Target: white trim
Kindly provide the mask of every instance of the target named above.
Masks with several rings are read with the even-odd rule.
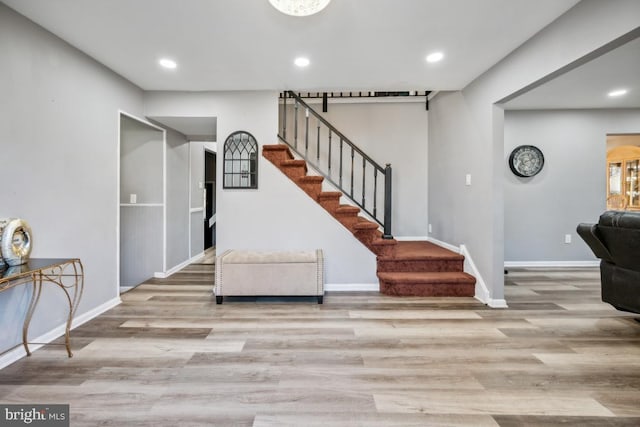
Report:
[[[122,203],[118,206],[123,207],[164,207],[165,205],[161,203],[142,203],[140,204]]]
[[[192,263],[193,263],[204,257],[204,251],[199,254],[177,265],[165,272],[154,272],[154,278],[164,279],[181,270]]]
[[[379,292],[379,283],[328,283],[324,285],[324,291],[337,292],[365,292],[370,291]]]
[[[431,237],[428,240],[433,243],[457,253],[461,254],[465,257],[464,266],[464,271],[472,275],[476,278],[475,293],[475,298],[492,308],[507,308],[508,306],[505,299],[495,299],[491,298],[489,290],[480,272],[476,266],[466,245],[462,244],[458,247]]]
[[[428,241],[430,237],[426,236],[394,236],[394,239],[398,241]]]
[[[465,258],[464,262],[465,266],[464,270],[476,278],[476,283],[475,298],[493,308],[509,308],[505,299],[497,299],[491,298],[489,290],[483,278],[475,264],[466,245],[462,244],[460,246],[460,252]]]
[[[439,240],[429,236],[428,241],[430,242],[443,247],[456,253],[460,254],[461,252],[460,248],[448,243]]]
[[[194,263],[197,261],[198,261],[205,256],[205,252],[203,250],[202,252],[190,258],[189,263]]]
[[[120,115],[122,115],[126,116],[131,119],[135,120],[142,123],[146,125],[154,128],[159,131],[166,132],[166,130],[165,129],[146,120],[126,112],[122,110],[118,110]]]
[[[578,267],[597,267],[600,265],[600,261],[595,260],[591,261],[504,261],[504,268],[539,268]]]
[[[115,276],[116,295],[120,295],[120,247],[121,243],[120,238],[120,224],[121,220],[120,213],[120,183],[121,165],[120,161],[121,153],[121,134],[122,130],[121,123],[121,118],[124,113],[122,110],[118,110],[117,123],[117,138],[116,161],[116,228],[115,232],[116,236],[116,278]]]
[[[137,286],[127,286],[125,287],[120,287],[120,294],[122,294],[127,292],[135,288]]]
[[[72,330],[93,319],[101,314],[118,305],[122,302],[119,296],[75,318],[72,324]],[[46,333],[31,340],[42,344],[30,344],[29,347],[32,352],[44,346],[42,343],[49,343],[61,336],[65,334],[66,322]],[[0,369],[10,365],[26,356],[26,352],[21,343],[15,349],[8,352],[4,355],[0,357]],[[65,355],[60,357],[66,357],[66,353]]]
[[[167,271],[167,254],[168,250],[167,225],[167,177],[168,173],[167,168],[167,139],[166,130],[162,129],[163,142],[162,146],[163,156],[162,172],[163,190],[163,237],[162,235],[163,242],[162,265],[163,271]]]
[[[191,214],[192,192],[192,145],[193,141],[189,141],[188,146],[188,208],[187,212],[188,222],[187,220],[188,228],[188,256],[191,257],[192,255],[192,233]]]
[[[195,208],[190,208],[189,213],[191,214],[199,212],[203,212],[204,211],[204,207],[199,207]]]

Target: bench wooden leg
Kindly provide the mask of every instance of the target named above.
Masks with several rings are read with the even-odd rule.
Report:
[[[317,298],[318,304],[323,304],[323,296],[318,296]]]

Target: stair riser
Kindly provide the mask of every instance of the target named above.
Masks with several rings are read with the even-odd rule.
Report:
[[[298,182],[298,184],[312,199],[317,201],[319,195],[322,191],[322,184],[320,183],[310,183]]]
[[[393,245],[376,245],[372,244],[368,246],[371,251],[378,257],[390,257],[394,255],[395,250],[395,246]]]
[[[281,162],[285,161],[286,160],[290,160],[291,158],[288,152],[289,151],[283,151],[277,150],[279,151],[263,151],[263,156],[273,163],[274,165],[279,166]]]
[[[282,172],[286,175],[291,179],[295,181],[295,180],[306,175],[306,171],[304,167],[302,166],[288,166],[286,167],[281,167]]]
[[[380,280],[380,293],[393,296],[407,296],[430,297],[473,297],[475,294],[475,284],[452,284],[448,283],[442,284],[431,284],[412,283],[390,284]]]
[[[333,199],[326,199],[322,200],[323,199],[319,200],[319,202],[322,207],[329,212],[333,214],[340,205],[339,199],[331,200]]]
[[[358,240],[359,240],[364,244],[371,249],[371,243],[376,239],[377,235],[376,231],[374,228],[373,230],[369,229],[367,230],[357,230],[353,231],[353,233]]]
[[[333,216],[346,227],[350,230],[353,230],[353,225],[360,221],[359,220],[357,213],[347,213],[335,212],[334,211]]]
[[[463,271],[463,260],[388,260],[378,260],[377,264],[379,272],[448,272]]]

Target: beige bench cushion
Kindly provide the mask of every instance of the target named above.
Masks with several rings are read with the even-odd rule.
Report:
[[[323,257],[322,250],[308,251],[296,251],[270,252],[229,250],[218,257],[216,264],[216,284],[215,291],[217,296],[264,296],[268,295],[281,296],[297,296],[324,295]]]

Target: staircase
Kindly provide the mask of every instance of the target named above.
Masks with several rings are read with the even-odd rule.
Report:
[[[385,239],[379,229],[379,224],[360,216],[360,207],[339,203],[344,193],[332,191],[322,191],[323,176],[308,175],[307,161],[295,159],[289,147],[285,144],[263,145],[263,156],[278,168],[346,228],[371,251],[377,256],[377,273],[380,283],[380,292],[387,295],[406,296],[475,296],[475,277],[463,272],[464,257],[427,241],[397,241],[393,239]]]

